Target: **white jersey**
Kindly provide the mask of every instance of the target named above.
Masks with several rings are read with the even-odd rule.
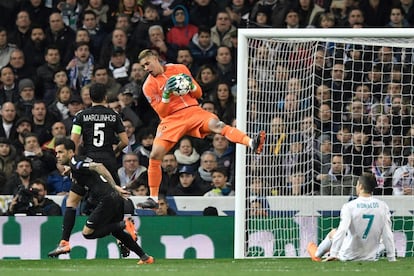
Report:
[[[393,238],[393,234],[391,230],[391,222],[389,208],[386,203],[378,199],[371,197],[360,197],[343,205],[341,212],[341,220],[337,230],[333,237],[332,244],[330,251],[330,256],[336,257],[343,261],[354,260],[376,260],[378,257],[378,250],[381,240],[384,245],[386,250],[388,259],[391,261],[395,260],[395,247]]]

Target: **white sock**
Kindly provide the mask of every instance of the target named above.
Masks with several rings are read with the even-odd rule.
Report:
[[[332,242],[329,238],[328,235],[319,245],[318,247],[315,255],[320,258],[327,252],[329,251],[332,244]]]

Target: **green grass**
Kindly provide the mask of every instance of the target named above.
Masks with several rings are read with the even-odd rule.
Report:
[[[51,259],[47,260],[0,260],[0,275],[14,276],[27,275],[34,276],[61,275],[82,276],[105,276],[148,275],[159,276],[186,275],[197,276],[212,275],[216,276],[221,275],[229,276],[234,275],[270,275],[274,276],[281,275],[357,275],[388,275],[392,276],[413,275],[414,271],[414,258],[404,258],[392,263],[382,260],[375,262],[342,262],[316,263],[308,259],[262,259],[244,260],[222,259],[204,259],[156,260],[156,264],[139,266],[131,259],[107,259],[85,260],[78,259],[68,260]]]

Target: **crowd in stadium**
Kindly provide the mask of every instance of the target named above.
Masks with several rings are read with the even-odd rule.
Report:
[[[70,178],[61,174],[63,167],[57,164],[54,149],[54,139],[70,135],[74,115],[91,105],[89,90],[91,83],[101,83],[106,86],[108,106],[121,114],[130,143],[118,156],[120,184],[131,190],[132,195],[145,196],[149,195],[147,171],[149,156],[159,119],[143,94],[142,87],[146,74],[137,59],[139,52],[145,49],[156,51],[162,63],[181,63],[187,66],[204,91],[199,106],[216,113],[225,124],[235,124],[237,71],[237,28],[359,28],[382,27],[397,28],[414,26],[414,0],[408,0],[257,0],[65,0],[0,1],[0,109],[2,123],[0,127],[0,195],[36,196],[40,198],[41,205],[54,204],[44,199],[44,195],[66,195],[71,188]],[[336,92],[324,82],[317,83],[315,113],[317,120],[308,122],[306,116],[302,123],[317,130],[311,146],[320,152],[311,181],[307,181],[300,168],[292,166],[290,174],[279,174],[285,178],[272,194],[298,195],[303,194],[352,195],[356,177],[367,168],[377,176],[379,194],[414,194],[412,180],[414,176],[414,153],[411,149],[414,132],[411,117],[412,91],[411,66],[414,59],[412,54],[403,56],[390,47],[375,48],[375,56],[361,58],[374,61],[363,70],[370,74],[346,76],[343,72],[350,68],[343,58],[327,55],[326,49],[336,45],[322,45],[320,52],[320,80],[328,75],[342,85],[346,78],[360,85],[347,89],[338,85],[340,91],[351,91],[349,95]],[[216,134],[201,140],[183,137],[174,150],[162,159],[163,176],[159,196],[222,196],[235,195],[235,147],[223,136]],[[296,147],[280,145],[280,134],[290,132],[283,128],[283,119],[276,116],[272,120],[267,149],[276,154],[275,147],[284,152],[284,159],[299,160],[305,157],[292,151],[309,146],[302,143]],[[362,54],[362,48],[344,49],[350,55]],[[284,102],[291,101],[296,95],[287,93]],[[52,207],[45,214],[60,213]],[[293,144],[297,140],[293,137],[285,142]],[[271,162],[285,162],[276,157]],[[309,188],[305,183],[319,183]],[[369,113],[371,121],[365,121]],[[337,119],[333,114],[342,114]],[[372,111],[378,107],[374,117]]]

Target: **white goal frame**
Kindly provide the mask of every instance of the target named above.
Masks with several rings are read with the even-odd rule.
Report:
[[[414,28],[382,28],[338,29],[238,29],[237,73],[237,127],[241,130],[246,131],[247,127],[247,114],[246,110],[247,106],[249,56],[248,55],[248,39],[253,38],[266,38],[301,39],[305,38],[326,39],[379,38],[414,38]],[[236,145],[236,182],[235,211],[234,256],[235,259],[241,259],[246,258],[245,254],[246,250],[245,232],[246,208],[246,147],[240,145]],[[324,201],[326,207],[332,207],[332,210],[339,210],[344,202],[340,197],[336,197],[334,202],[331,197],[327,197],[313,196],[309,197],[303,196],[300,203],[293,207],[297,210],[306,210],[306,215],[313,215],[322,207],[316,202]],[[391,210],[399,209],[399,214],[404,214],[413,215],[414,203],[414,196],[399,197],[397,199],[393,198],[388,198],[384,197],[384,201],[389,202]],[[278,206],[285,210],[289,210],[288,206],[284,206],[291,202],[292,197],[277,196],[268,198],[270,204],[274,203]],[[403,207],[408,209],[403,210],[397,206]]]

